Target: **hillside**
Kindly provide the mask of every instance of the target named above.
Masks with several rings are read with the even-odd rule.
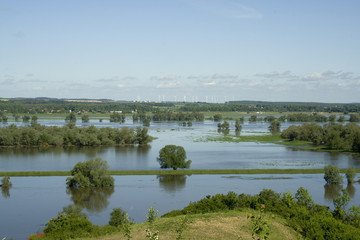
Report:
[[[187,216],[187,223],[182,235],[182,239],[235,239],[252,239],[252,224],[250,216],[253,214],[258,216],[260,212],[249,209],[241,211],[236,210],[217,213],[197,214]],[[269,239],[302,239],[301,235],[297,233],[292,229],[286,225],[286,221],[282,218],[273,214],[265,214],[265,218],[269,221],[270,232]],[[153,228],[154,231],[159,229],[159,239],[177,239],[178,235],[177,231],[183,222],[184,216],[176,216],[178,217],[161,218],[155,221]],[[148,226],[146,223],[140,223],[135,225],[132,229],[132,239],[145,239],[145,231]],[[81,240],[92,240],[96,239],[105,240],[112,240],[127,239],[122,232],[117,234],[94,238],[87,238]]]

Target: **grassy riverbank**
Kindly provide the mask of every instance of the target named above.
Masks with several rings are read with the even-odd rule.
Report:
[[[108,171],[109,175],[171,175],[191,175],[214,174],[320,174],[324,173],[324,169],[196,169],[194,170],[137,170],[112,171]],[[22,177],[39,176],[71,176],[70,171],[14,171],[12,172],[0,172],[0,176]],[[347,169],[340,169],[340,173],[345,173]],[[360,169],[355,169],[356,173],[360,173]]]

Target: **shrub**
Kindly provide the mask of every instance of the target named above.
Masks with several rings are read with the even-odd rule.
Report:
[[[76,164],[71,172],[72,177],[67,177],[67,186],[70,187],[84,188],[85,187],[109,187],[114,185],[114,180],[112,176],[107,175],[108,163],[100,158],[96,158],[85,162],[80,162]]]
[[[325,173],[324,178],[327,184],[338,184],[342,183],[343,179],[338,168],[334,165],[327,165],[329,166],[325,166],[324,169]]]
[[[63,208],[63,211],[58,213],[58,216],[55,218],[51,218],[44,229],[44,233],[46,233],[47,238],[58,239],[62,240],[65,239],[69,239],[83,237],[88,237],[93,229],[93,225],[87,218],[85,214],[81,212],[81,209],[72,205]]]
[[[126,223],[129,222],[128,216],[126,212],[119,208],[114,208],[110,215],[110,218],[109,225],[119,227],[117,226],[121,226]]]
[[[11,187],[12,183],[11,184],[10,177],[8,176],[4,176],[1,181],[1,187],[3,188],[7,188]]]
[[[348,169],[347,168],[346,174],[347,182],[350,184],[354,182],[354,179],[356,175],[356,172],[354,168],[352,167]]]
[[[162,148],[159,152],[159,156],[157,160],[162,168],[172,168],[175,170],[178,168],[189,168],[191,163],[191,160],[185,161],[187,157],[186,152],[183,147],[179,146],[171,145],[166,145],[166,146]]]

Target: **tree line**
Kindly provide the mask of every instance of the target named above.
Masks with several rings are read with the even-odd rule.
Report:
[[[5,111],[8,113],[25,113],[34,114],[38,113],[59,112],[63,113],[70,112],[79,112],[83,111],[97,113],[107,113],[111,111],[121,111],[125,113],[140,112],[138,113],[152,112],[154,113],[158,111],[159,107],[166,110],[174,110],[182,112],[270,112],[313,112],[356,113],[360,113],[360,104],[356,103],[351,104],[337,103],[323,103],[279,102],[236,101],[223,103],[206,103],[200,102],[194,103],[182,102],[184,103],[164,102],[131,102],[129,101],[117,102],[110,100],[101,100],[97,102],[69,102],[63,99],[34,98],[32,99],[12,99],[0,102],[0,111]]]
[[[196,112],[190,112],[192,113],[184,112],[164,111],[158,111],[154,113],[152,117],[153,121],[204,121],[204,114]]]
[[[246,101],[232,101],[225,103],[187,103],[180,107],[179,111],[192,112],[325,112],[332,113],[330,112],[338,113],[342,112],[347,114],[348,113],[360,113],[360,104],[358,103],[347,104],[339,103],[316,103],[294,102],[268,102]]]
[[[95,126],[83,127],[75,127],[73,124],[69,124],[62,127],[52,126],[48,127],[37,124],[26,126],[17,127],[17,126],[13,124],[5,128],[0,128],[0,146],[76,146],[123,145],[146,144],[152,141],[152,137],[148,135],[148,129],[146,128],[137,127],[136,129],[124,127],[120,129],[107,127],[101,128],[96,128]]]
[[[313,123],[308,124],[304,124],[301,126],[291,126],[283,131],[280,137],[294,141],[292,140],[308,141],[315,145],[324,145],[329,149],[349,151],[360,152],[360,126],[355,123],[349,123],[345,125],[335,123],[327,124],[323,126]]]

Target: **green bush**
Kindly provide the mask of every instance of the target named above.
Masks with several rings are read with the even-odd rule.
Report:
[[[77,163],[71,171],[71,175],[74,177],[68,177],[66,181],[67,181],[67,186],[70,187],[82,188],[87,187],[110,187],[114,185],[114,180],[112,176],[107,175],[108,163],[100,158],[97,158],[83,162]]]
[[[7,188],[11,187],[12,183],[11,184],[10,177],[8,176],[4,176],[1,181],[1,184],[0,184],[2,188]]]
[[[61,240],[77,238],[82,237],[87,237],[91,236],[91,233],[93,229],[93,225],[87,218],[85,214],[81,212],[81,209],[72,205],[64,207],[63,211],[59,213],[56,218],[51,218],[44,229],[44,233],[46,234],[46,238],[51,239],[57,239]]]
[[[116,227],[121,226],[129,222],[128,216],[126,212],[119,208],[114,208],[111,213],[110,216],[110,218],[109,225],[114,226]]]
[[[157,160],[162,168],[172,168],[175,170],[178,168],[190,168],[191,160],[184,161],[187,159],[186,152],[183,147],[174,145],[166,145],[166,146],[162,148],[159,152],[159,156]]]
[[[338,184],[342,183],[343,179],[338,168],[334,165],[328,165],[324,167],[325,175],[324,173],[324,178],[327,184]]]
[[[301,187],[297,191],[294,198],[290,192],[283,194],[279,194],[271,190],[265,189],[261,191],[258,195],[251,195],[241,194],[237,196],[234,192],[230,192],[226,195],[222,194],[217,194],[213,196],[209,195],[199,201],[191,203],[182,210],[177,210],[164,214],[163,217],[169,217],[187,214],[193,214],[222,211],[226,211],[233,208],[234,209],[249,208],[254,209],[265,208],[266,211],[270,211],[284,217],[287,221],[288,225],[301,234],[307,239],[359,239],[360,233],[360,229],[357,228],[360,222],[360,207],[351,207],[348,215],[344,215],[344,218],[335,218],[333,213],[325,206],[316,205],[310,196],[307,190]],[[346,205],[346,198],[340,197],[337,203],[336,208],[343,210]]]
[[[350,184],[354,182],[355,181],[354,179],[356,175],[356,172],[354,168],[352,167],[348,169],[347,168],[346,174],[345,172],[348,184]]]

